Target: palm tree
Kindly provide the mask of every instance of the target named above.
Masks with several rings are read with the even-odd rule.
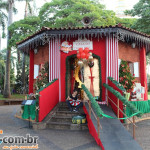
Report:
[[[2,0],[0,0],[0,29],[2,29],[2,33],[0,32],[0,50],[1,50],[1,38],[4,37],[5,26],[6,27],[6,20],[7,20],[7,15],[2,11],[2,9],[5,9],[6,10],[7,9],[7,3],[6,2],[2,2]],[[1,34],[3,34],[1,35]],[[2,36],[3,35],[3,36]]]
[[[9,44],[9,40],[11,37],[11,35],[8,29],[7,36],[7,48],[6,61],[5,76],[4,92],[4,97],[6,98],[10,97],[11,93],[10,95],[10,64],[11,52],[11,48]],[[13,20],[13,14],[14,0],[7,0],[7,4],[8,20],[8,27],[12,24]]]

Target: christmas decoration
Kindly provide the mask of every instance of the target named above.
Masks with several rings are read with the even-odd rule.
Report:
[[[130,104],[128,100],[127,102],[127,99],[123,96],[120,94],[121,93],[115,90],[107,84],[104,83],[103,86],[106,88],[112,93],[120,100],[124,103],[122,104],[124,104],[129,108],[132,113],[132,114],[136,114],[137,117],[141,117],[142,115],[142,113],[138,111],[136,107],[131,103]]]
[[[41,69],[38,76],[37,77],[37,78],[34,84],[34,90],[38,90],[42,87],[46,87],[45,86],[49,81],[49,65],[47,61],[44,65],[42,65]]]
[[[126,91],[130,93],[131,91],[132,93],[135,83],[135,77],[133,76],[132,75],[130,71],[130,69],[127,62],[122,60],[120,65],[119,74],[119,80],[120,84],[124,85],[123,86],[126,90]]]
[[[85,48],[83,51],[83,48],[79,48],[77,52],[77,58],[80,59],[84,59],[88,60],[90,56],[92,57],[89,52],[89,48]]]
[[[118,87],[121,91],[125,92],[126,90],[123,86],[122,84],[121,84],[117,81],[111,77],[108,77],[108,79]]]
[[[93,61],[89,61],[88,65],[91,69],[94,65],[94,62]]]

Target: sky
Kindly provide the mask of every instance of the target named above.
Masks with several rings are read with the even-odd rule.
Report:
[[[133,7],[139,0],[99,0],[101,4],[102,2],[106,7],[106,9],[115,11],[116,13],[117,11],[118,9],[119,11],[119,6],[124,6],[121,9],[121,10],[132,9]],[[18,13],[14,16],[13,20],[16,21],[17,21],[24,18],[24,10],[25,2],[16,2],[16,4],[15,5],[18,11]],[[52,0],[35,0],[34,6],[35,4],[37,8],[40,8],[45,2],[49,2]],[[5,48],[6,48],[6,40],[2,40],[2,49]]]

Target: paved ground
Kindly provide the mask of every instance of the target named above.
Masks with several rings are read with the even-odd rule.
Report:
[[[28,127],[28,122],[19,119],[14,117],[15,114],[20,106],[10,105],[12,106],[0,106],[0,129],[2,129],[4,133],[3,135],[0,135],[0,138],[3,138],[5,136],[26,136],[26,134],[30,134],[32,136],[38,136],[39,138],[38,143],[40,148],[38,149],[43,150],[99,150],[100,148],[96,143],[95,141],[89,133],[88,131],[71,131],[51,130],[42,130],[34,131],[31,129],[25,128],[23,127]],[[2,144],[1,143],[0,148],[1,150],[3,145],[4,147],[4,144]]]
[[[13,106],[0,106],[0,129],[4,129],[4,134],[0,135],[0,139],[1,138],[5,136],[11,136],[15,135],[20,136],[24,136],[29,133],[32,136],[39,136],[38,145],[39,143],[40,150],[98,150],[100,149],[88,131],[84,131],[80,132],[76,131],[71,131],[51,130],[45,130],[33,131],[32,129],[24,128],[22,127],[26,127],[29,125],[26,121],[15,118],[14,115],[19,107],[20,106],[15,106],[11,105]],[[135,124],[139,127],[136,128],[136,139],[143,149],[144,150],[150,150],[150,120],[146,120]],[[131,134],[132,134],[132,126],[129,126]],[[0,145],[0,150],[2,149],[2,145]]]
[[[150,150],[150,120],[147,120],[143,121],[136,123],[137,127],[135,131],[136,133],[136,141],[140,144],[143,149],[144,150]],[[132,125],[129,125],[129,130],[132,136]]]

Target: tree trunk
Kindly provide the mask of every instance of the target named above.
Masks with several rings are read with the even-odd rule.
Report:
[[[11,34],[8,30],[7,35],[7,50],[6,63],[5,74],[5,78],[4,93],[4,97],[6,98],[10,97],[11,93],[10,92],[10,62],[11,52],[11,48],[9,44],[9,39],[11,38]],[[13,8],[14,0],[8,0],[9,7],[8,10],[8,27],[12,24],[13,16]]]
[[[23,89],[23,93],[24,95],[26,90],[25,89],[25,75],[26,77],[25,72],[25,67],[26,57],[24,53],[23,53],[22,66],[22,85]]]
[[[27,16],[28,3],[27,0],[26,0],[25,9],[25,13],[24,18],[28,17]]]
[[[1,50],[1,39],[2,41],[1,31],[0,33],[0,52]]]
[[[26,76],[25,71],[25,67],[26,63],[25,60],[26,62],[26,57],[24,53],[23,52],[22,65],[22,82],[23,94],[25,94],[25,78]],[[25,13],[24,18],[28,17],[27,16],[28,3],[27,0],[26,0],[25,9]]]

